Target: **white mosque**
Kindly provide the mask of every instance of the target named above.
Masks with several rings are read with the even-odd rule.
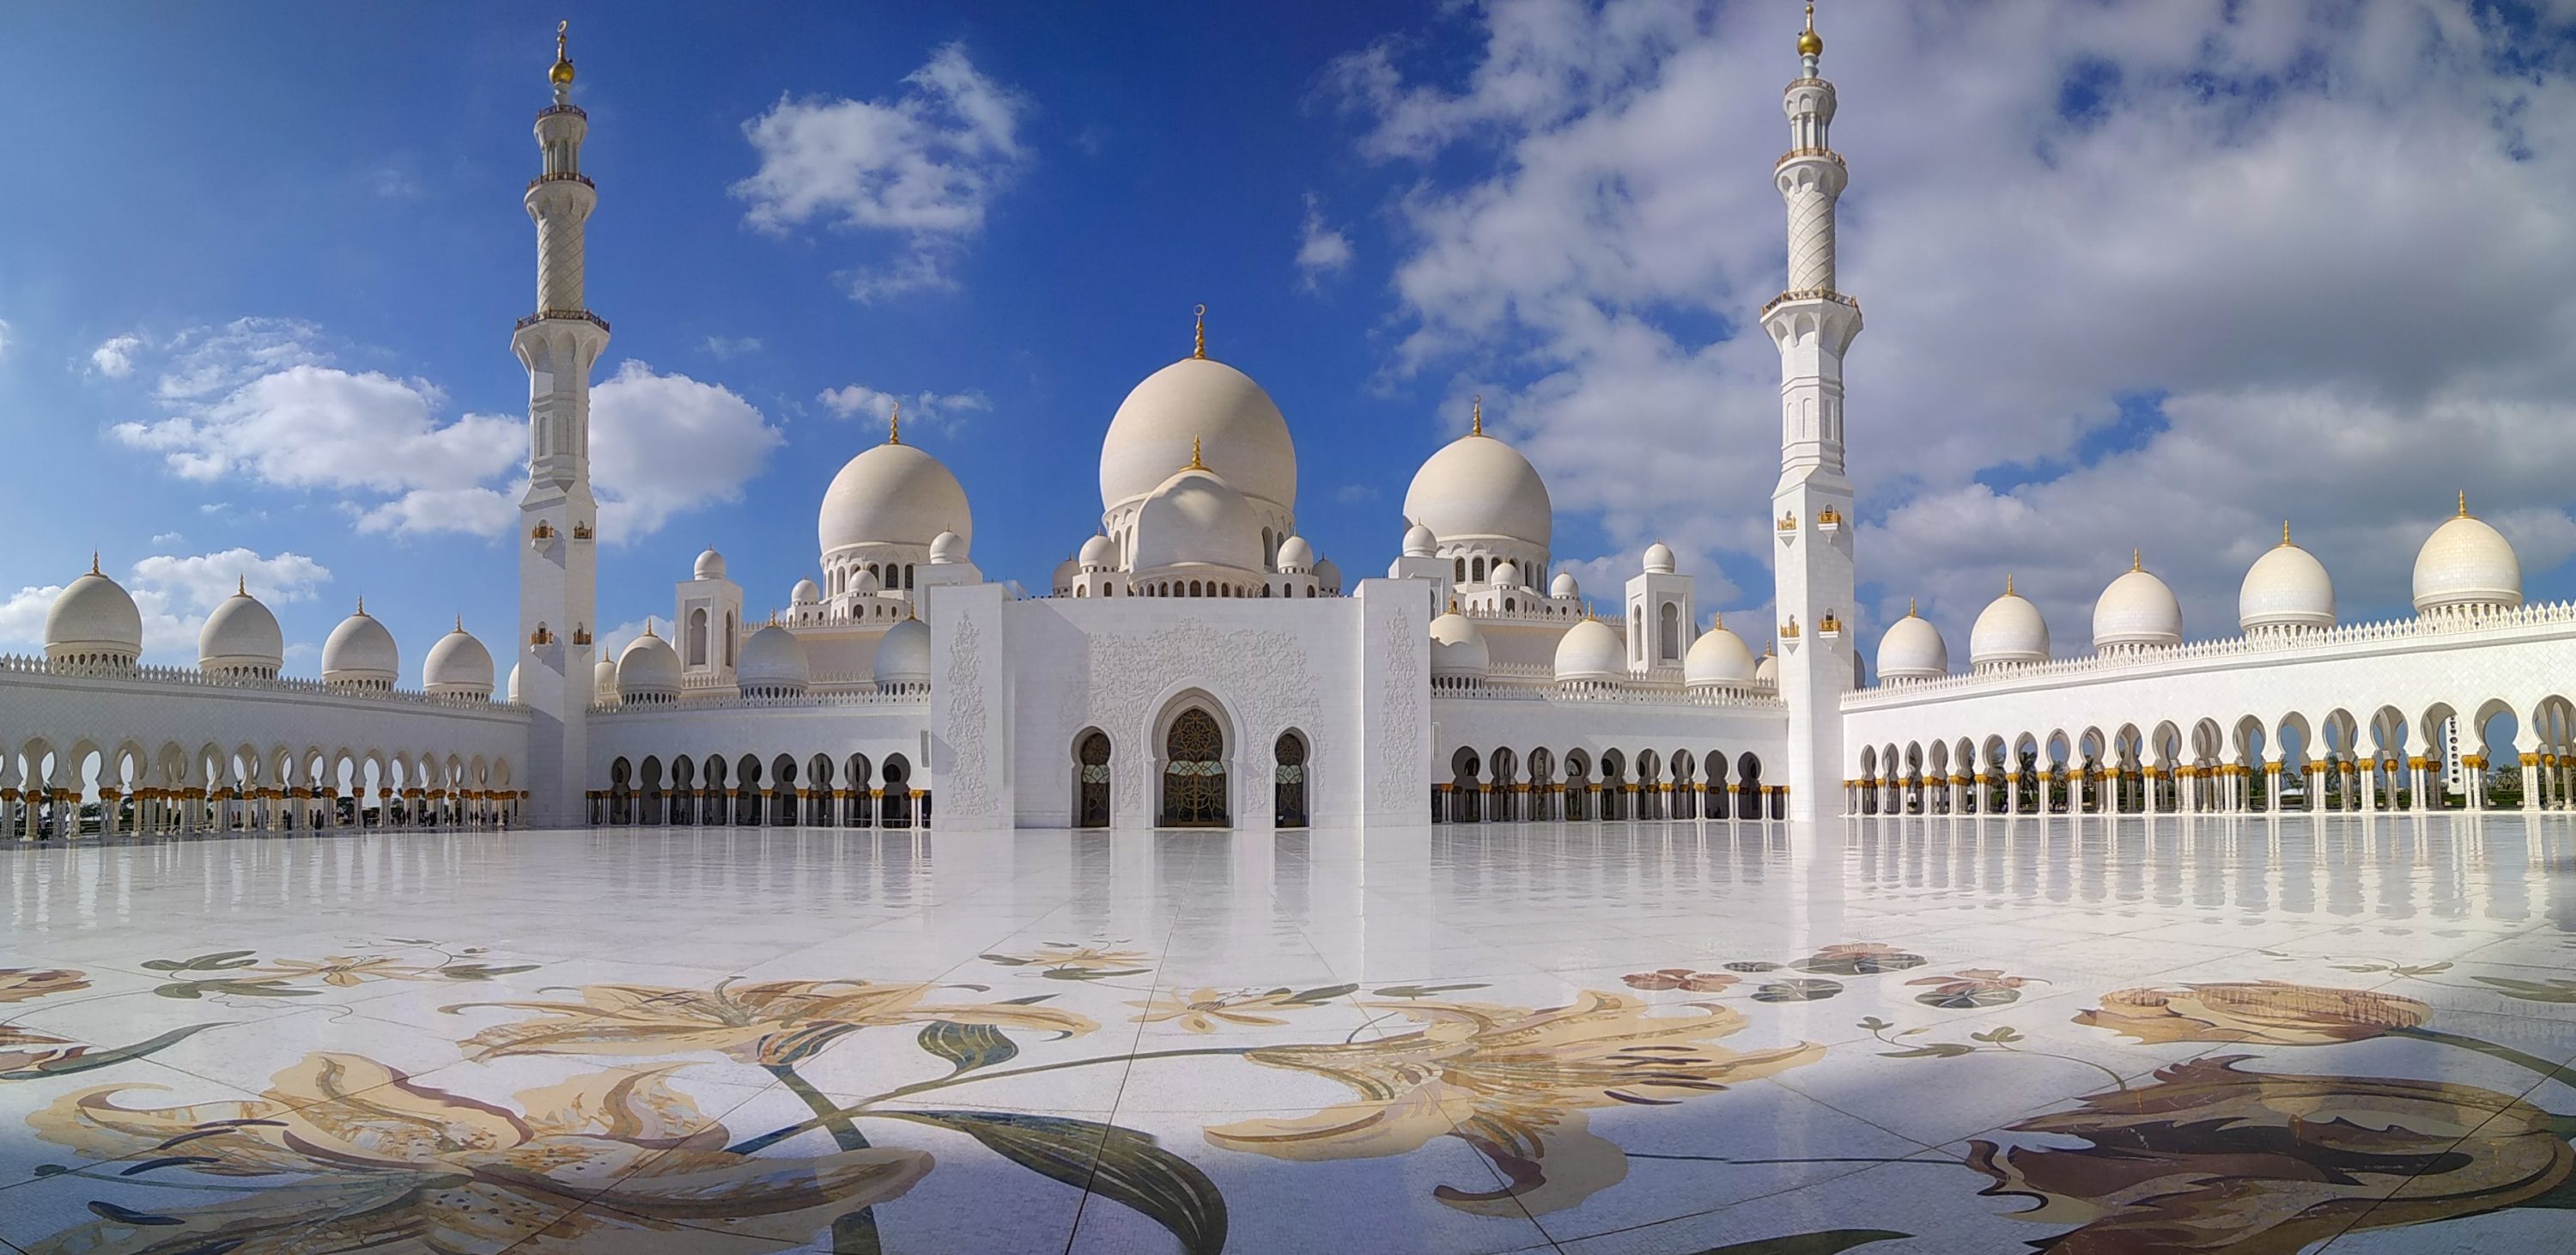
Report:
[[[2410,620],[2339,624],[2328,571],[2285,535],[2245,576],[2235,633],[2187,643],[2174,593],[2136,562],[2100,594],[2089,653],[2059,657],[2038,609],[2007,586],[1974,624],[1963,671],[1932,624],[1910,614],[1881,633],[1869,684],[1855,614],[1855,489],[1843,471],[1843,360],[1863,317],[1835,279],[1835,207],[1847,169],[1828,141],[1836,100],[1811,23],[1783,100],[1792,142],[1773,170],[1788,216],[1787,288],[1759,313],[1782,358],[1782,474],[1772,502],[1777,619],[1747,638],[1703,617],[1668,547],[1651,546],[1608,619],[1552,560],[1550,494],[1534,466],[1480,422],[1421,466],[1404,501],[1401,552],[1382,578],[1350,579],[1299,534],[1296,451],[1287,419],[1251,376],[1197,349],[1139,382],[1110,417],[1099,460],[1102,516],[1037,595],[979,571],[967,489],[896,427],[842,468],[819,504],[815,573],[794,585],[786,612],[752,623],[722,555],[706,551],[674,587],[670,620],[608,659],[595,640],[596,522],[587,437],[590,378],[611,330],[584,302],[584,228],[598,196],[579,159],[588,124],[561,49],[534,131],[544,163],[524,195],[538,240],[537,302],[512,339],[530,380],[530,477],[517,546],[521,608],[505,682],[490,648],[458,624],[431,644],[410,689],[393,632],[361,608],[328,637],[318,681],[284,678],[278,621],[244,591],[208,617],[195,669],[142,666],[138,607],[94,562],[51,609],[43,658],[0,658],[0,824],[17,837],[388,826],[783,825],[960,829],[1356,826],[1510,820],[1813,819],[1839,815],[2563,807],[2576,780],[2576,606],[2524,606],[2515,551],[2467,506],[2422,545]],[[2518,743],[2488,744],[2499,711],[2512,714]]]

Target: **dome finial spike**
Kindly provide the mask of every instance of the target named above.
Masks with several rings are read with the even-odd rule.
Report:
[[[2284,519],[2282,529],[2282,539],[2281,544],[2285,547],[2292,545],[2290,520]]]
[[[93,549],[93,559],[90,574],[95,575],[102,575],[103,573],[100,568],[100,555],[98,550]]]
[[[1204,303],[1199,303],[1194,308],[1194,346],[1193,359],[1206,359],[1205,315],[1208,309]]]
[[[1802,58],[1812,59],[1820,56],[1823,49],[1823,41],[1814,28],[1814,5],[1810,3],[1805,6],[1805,25],[1797,41],[1797,49]]]
[[[1481,436],[1482,432],[1481,407],[1481,393],[1473,395],[1472,403],[1471,434]]]
[[[900,398],[893,400],[889,418],[889,429],[888,444],[900,444],[900,434],[899,430],[900,416]]]
[[[359,595],[356,600],[356,614],[362,617],[366,616],[363,595]]]
[[[246,585],[246,576],[237,572],[237,596],[247,596]]]
[[[569,59],[567,48],[569,19],[559,21],[557,36],[557,59],[549,71],[549,80],[560,97],[567,92],[575,76],[573,65]]]
[[[2458,517],[2463,518],[2469,517],[2468,507],[2467,507],[2465,490],[2461,490],[2458,495]]]
[[[1917,598],[1909,596],[1909,611],[1907,617],[1912,618],[1919,617]]]
[[[1193,436],[1191,460],[1183,470],[1204,470],[1208,469],[1202,461],[1201,437]]]
[[[2142,571],[2142,549],[2133,548],[2133,556],[2132,573]]]
[[[2006,596],[2011,596],[2015,595],[2014,577],[2012,573],[2008,572],[2006,584]]]
[[[456,615],[454,627],[454,631],[461,634],[464,630],[462,626],[461,616],[461,612]]]

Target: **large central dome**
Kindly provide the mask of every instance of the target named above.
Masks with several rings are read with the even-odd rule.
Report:
[[[1450,442],[1424,462],[1409,486],[1403,506],[1403,517],[1429,527],[1443,544],[1482,539],[1505,539],[1547,549],[1552,539],[1552,504],[1543,480],[1525,457],[1509,445],[1480,431]]]
[[[1179,467],[1191,462],[1194,440],[1204,465],[1244,495],[1293,511],[1297,473],[1295,452],[1284,416],[1265,391],[1242,371],[1212,359],[1192,356],[1153,373],[1133,389],[1116,412],[1102,445],[1098,476],[1105,513],[1153,493]]]
[[[825,495],[818,517],[818,539],[824,557],[848,547],[872,544],[927,546],[944,530],[971,539],[973,525],[966,495],[952,473],[941,462],[915,447],[888,440],[853,457],[834,478]]]

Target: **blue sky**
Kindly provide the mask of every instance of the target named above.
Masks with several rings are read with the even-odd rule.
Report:
[[[979,563],[1034,586],[1093,529],[1097,438],[1131,384],[1188,349],[1190,305],[1207,302],[1211,350],[1267,385],[1297,434],[1305,534],[1353,575],[1383,569],[1411,469],[1463,424],[1468,393],[1539,462],[1559,501],[1557,555],[1603,592],[1661,538],[1760,645],[1776,368],[1740,320],[1779,285],[1780,215],[1766,172],[1780,146],[1793,5],[797,6],[564,5],[591,130],[590,304],[617,328],[601,382],[628,371],[620,411],[661,440],[626,457],[630,510],[602,565],[603,622],[660,614],[700,546],[721,547],[758,608],[814,567],[813,510],[836,467],[882,434],[860,391],[911,397],[905,434],[954,468],[975,504]],[[2564,511],[2576,237],[2566,15],[2432,2],[2257,6],[2173,3],[1826,6],[1827,70],[1845,93],[1836,144],[1852,159],[1843,280],[1872,318],[1851,359],[1867,619],[1920,597],[1963,658],[1965,623],[2010,568],[2080,651],[2085,607],[2136,546],[2177,585],[2194,637],[2226,630],[2237,576],[2289,513],[2336,573],[2349,620],[2401,609],[2407,557],[2460,488],[2523,549],[2534,595],[2565,596],[2576,527]],[[557,9],[268,5],[0,10],[0,323],[0,429],[27,467],[0,506],[13,546],[0,579],[0,649],[32,649],[44,590],[84,568],[90,549],[147,598],[158,661],[191,660],[195,617],[244,570],[309,646],[362,594],[417,659],[454,614],[495,642],[514,616],[511,549],[487,527],[526,390],[506,337],[532,300],[532,233],[520,206]],[[926,198],[847,191],[831,161],[934,172]],[[839,148],[764,148],[794,121]]]

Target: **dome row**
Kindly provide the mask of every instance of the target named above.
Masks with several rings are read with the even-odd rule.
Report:
[[[1550,669],[1557,683],[1589,684],[1622,682],[1631,678],[1620,633],[1598,619],[1586,618],[1566,631],[1557,642]],[[1684,684],[1692,690],[1748,689],[1772,680],[1741,638],[1720,623],[1701,633],[1684,655]],[[1435,683],[1481,682],[1490,674],[1491,650],[1475,622],[1454,608],[1430,622],[1430,671]]]
[[[2419,550],[2413,569],[2413,604],[2421,616],[2481,614],[2522,604],[2521,571],[2515,550],[2493,527],[2469,515],[2463,494],[2458,515],[2438,528]],[[2239,627],[2249,636],[2287,636],[2334,626],[2336,612],[2332,580],[2320,560],[2291,541],[2286,523],[2281,542],[2251,565],[2239,589]],[[2178,646],[2184,638],[2180,606],[2172,590],[2134,555],[2132,569],[2108,584],[2094,605],[2092,641],[2098,653]],[[2048,628],[2038,608],[2015,591],[2008,577],[2005,593],[1987,606],[1970,629],[1970,663],[1978,670],[2048,661],[2051,655]],[[1886,681],[1929,679],[1949,673],[1946,646],[1932,624],[1911,611],[1883,634],[1878,654],[1878,674]]]
[[[682,692],[682,664],[677,650],[648,623],[645,634],[629,643],[614,661],[603,658],[595,666],[594,699],[601,703],[652,705],[677,703]],[[779,698],[804,696],[811,682],[811,666],[804,644],[787,628],[773,624],[757,629],[744,642],[736,664],[736,689],[747,698]],[[907,618],[886,631],[877,643],[872,666],[878,690],[892,692],[918,691],[930,684],[930,636],[926,623]]]

